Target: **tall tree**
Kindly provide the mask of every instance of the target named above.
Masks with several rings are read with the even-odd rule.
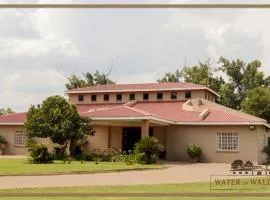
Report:
[[[236,109],[241,109],[241,103],[246,97],[248,91],[254,88],[259,87],[266,87],[270,85],[270,76],[266,77],[262,71],[260,71],[261,63],[258,59],[250,62],[246,64],[242,60],[238,59],[231,61],[221,56],[217,64],[218,67],[214,68],[211,67],[209,60],[204,63],[199,62],[199,64],[194,66],[185,66],[179,73],[179,69],[174,73],[167,72],[164,77],[158,81],[166,82],[170,81],[167,74],[171,77],[177,77],[176,81],[180,81],[180,77],[186,82],[205,85],[212,89],[220,94],[219,103],[228,107]],[[219,74],[223,72],[223,75]]]
[[[219,66],[219,70],[225,73],[226,77],[229,80],[223,86],[223,88],[220,94],[226,99],[220,100],[224,105],[232,108],[241,109],[241,103],[246,97],[248,91],[253,89],[257,87],[268,86],[269,82],[268,81],[269,77],[265,77],[264,73],[259,70],[261,66],[261,61],[257,60],[252,61],[247,64],[242,61],[238,59],[230,61],[222,56],[218,61]],[[230,101],[226,100],[230,99]]]
[[[110,71],[108,74],[102,73],[101,74],[98,70],[93,74],[89,72],[83,73],[83,78],[81,78],[75,75],[71,75],[71,76],[66,79],[68,79],[68,83],[65,85],[68,90],[74,89],[91,86],[100,85],[112,84],[116,83],[108,78]]]
[[[37,106],[31,106],[28,111],[27,118],[25,125],[27,136],[30,138],[36,137],[41,138],[50,138],[53,143],[59,144],[63,146],[62,153],[66,150],[68,143],[72,141],[84,140],[87,136],[93,134],[94,130],[90,125],[90,121],[89,118],[81,117],[78,113],[75,106],[70,104],[67,100],[60,96],[52,96],[44,100],[42,104]]]
[[[183,77],[185,82],[198,84],[205,85],[210,88],[217,92],[219,92],[221,88],[221,87],[225,82],[222,77],[220,77],[214,76],[214,69],[211,67],[210,62],[209,60],[204,63],[200,62],[199,63],[199,64],[191,67],[185,66],[181,71],[181,77]]]
[[[166,72],[162,78],[157,80],[157,82],[179,82],[181,77],[181,72],[178,70],[177,69],[174,73],[168,72]]]
[[[0,111],[0,115],[12,114],[16,113],[10,108],[5,108],[7,109],[1,108]]]
[[[267,88],[257,87],[247,92],[247,96],[246,98],[241,104],[243,111],[250,114],[266,119],[269,123],[270,121],[270,92],[269,88]]]
[[[204,63],[201,62],[200,61],[198,65],[192,66],[185,66],[181,71],[177,70],[173,73],[169,72],[165,73],[164,77],[160,79],[156,81],[160,82],[179,82],[182,78],[185,82],[190,83],[205,85],[217,92],[219,92],[222,84],[223,85],[225,83],[222,77],[220,77],[214,76],[214,69],[212,69],[209,60],[208,61]]]

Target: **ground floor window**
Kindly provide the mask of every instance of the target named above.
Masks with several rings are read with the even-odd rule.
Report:
[[[238,133],[217,133],[217,139],[216,137],[217,142],[216,143],[216,147],[217,151],[235,151],[239,150],[239,137]]]
[[[21,146],[25,145],[25,139],[26,137],[24,132],[22,131],[16,131],[15,134],[15,145],[21,145]]]

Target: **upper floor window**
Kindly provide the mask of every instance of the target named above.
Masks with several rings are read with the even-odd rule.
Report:
[[[109,101],[109,94],[104,94],[104,101]]]
[[[129,100],[135,100],[135,94],[133,93],[132,92],[129,96]]]
[[[84,101],[84,95],[79,95],[78,97],[78,101]]]
[[[143,100],[148,100],[149,98],[149,93],[143,93]]]
[[[96,101],[97,100],[97,96],[95,95],[91,95],[91,101]]]
[[[157,99],[159,100],[163,99],[163,93],[162,92],[158,92],[157,95]]]
[[[116,97],[117,102],[118,101],[122,101],[122,94],[117,94]]]
[[[185,98],[191,98],[191,91],[186,91],[185,94]]]
[[[216,150],[219,151],[238,151],[239,149],[239,137],[238,133],[217,133],[216,142]]]
[[[26,136],[24,132],[22,131],[16,131],[15,134],[15,140],[14,144],[16,145],[20,145],[24,146],[26,143],[25,142]]]
[[[177,93],[178,92],[175,91],[171,92],[171,99],[177,99]]]

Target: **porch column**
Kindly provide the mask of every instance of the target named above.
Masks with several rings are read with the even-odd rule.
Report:
[[[111,148],[111,126],[108,126],[108,148]]]
[[[142,120],[141,131],[142,134],[141,135],[142,138],[149,137],[149,120]]]

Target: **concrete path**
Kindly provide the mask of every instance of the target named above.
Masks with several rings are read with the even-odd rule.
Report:
[[[170,168],[162,170],[140,171],[116,172],[112,173],[89,174],[71,175],[62,175],[40,176],[12,176],[0,177],[0,189],[15,188],[44,187],[56,187],[81,186],[106,185],[127,185],[150,184],[157,184],[180,183],[208,181],[210,181],[210,175],[220,175],[227,174],[229,169],[229,164],[215,163],[199,163],[193,164],[187,163],[172,162],[168,163],[169,167]]]

